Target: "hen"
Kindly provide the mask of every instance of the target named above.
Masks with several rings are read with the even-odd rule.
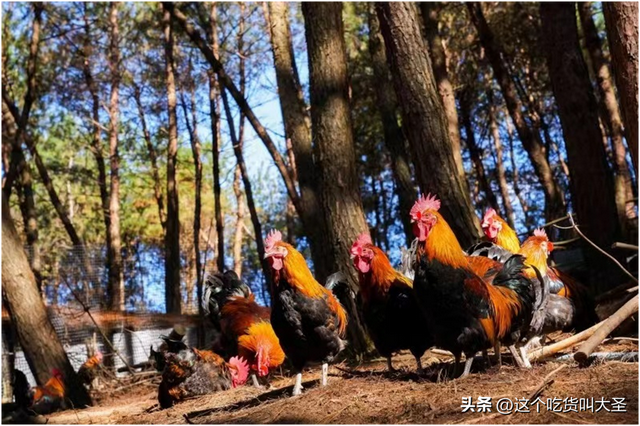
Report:
[[[248,286],[241,282],[234,271],[228,271],[223,274],[217,273],[210,276],[207,280],[204,294],[203,305],[208,316],[221,333],[221,347],[226,357],[239,355],[248,361],[252,371],[252,379],[254,386],[259,387],[256,375],[264,378],[269,372],[282,364],[285,356],[270,321],[271,309],[258,305]]]
[[[459,369],[461,353],[465,353],[467,359],[462,377],[469,374],[474,355],[479,351],[495,346],[498,341],[509,339],[529,322],[534,302],[532,283],[522,273],[524,265],[522,256],[515,255],[508,259],[499,271],[494,271],[482,277],[475,273],[451,228],[439,213],[440,201],[431,195],[418,199],[410,212],[414,233],[419,240],[416,251],[416,271],[414,287],[418,301],[422,306],[433,331],[436,345],[452,352],[457,360],[454,375]]]
[[[244,359],[237,357],[233,357],[227,362],[214,352],[192,348],[183,350],[178,353],[166,352],[165,357],[165,365],[158,393],[158,400],[161,408],[169,408],[177,402],[189,397],[207,394],[240,386],[246,382],[248,375],[248,365]]]
[[[344,347],[343,337],[347,327],[347,316],[344,309],[333,294],[314,279],[302,255],[291,245],[283,241],[280,231],[272,231],[265,240],[265,256],[269,261],[273,276],[271,323],[283,349],[297,373],[293,395],[299,395],[302,390],[302,369],[310,362],[322,362],[322,385],[326,385],[328,369],[328,365]]]
[[[355,268],[358,270],[362,312],[367,328],[377,350],[381,355],[387,358],[388,368],[390,372],[394,370],[392,366],[392,357],[393,353],[403,349],[409,349],[415,358],[419,371],[422,371],[421,357],[427,349],[433,345],[433,341],[428,323],[417,302],[413,289],[413,282],[402,274],[393,269],[386,254],[380,249],[372,244],[371,238],[366,233],[359,236],[351,248],[351,254]]]

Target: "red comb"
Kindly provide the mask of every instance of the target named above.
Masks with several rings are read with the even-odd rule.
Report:
[[[546,232],[543,228],[536,228],[538,229],[534,230],[533,235],[537,237],[543,237],[548,238]]]
[[[248,377],[249,373],[249,367],[247,362],[244,358],[237,356],[230,358],[228,364],[236,369],[236,374],[234,380],[237,385],[241,385],[245,383]]]
[[[410,212],[410,216],[414,217],[426,210],[433,210],[438,211],[441,205],[441,201],[437,199],[435,195],[427,194],[426,196],[424,195],[420,196],[418,200],[415,203]]]
[[[365,232],[363,232],[352,245],[351,252],[354,255],[358,255],[358,250],[367,244],[373,244],[371,238],[369,234]]]
[[[272,250],[276,242],[278,242],[282,241],[282,235],[280,231],[276,230],[271,230],[265,239],[265,250],[268,251]]]
[[[496,211],[492,208],[488,208],[485,213],[483,220],[484,221],[493,217],[497,215]]]

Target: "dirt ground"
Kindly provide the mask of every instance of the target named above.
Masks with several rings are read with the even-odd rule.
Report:
[[[337,365],[330,368],[329,384],[325,388],[318,386],[319,368],[309,369],[303,376],[304,391],[300,397],[289,398],[294,378],[277,376],[272,379],[271,389],[256,389],[248,385],[241,388],[188,400],[166,410],[159,410],[156,404],[156,385],[151,382],[120,391],[117,396],[97,400],[96,406],[83,410],[59,412],[47,417],[48,423],[61,424],[166,424],[189,423],[201,424],[222,423],[429,423],[454,424],[458,423],[493,424],[516,423],[578,423],[638,424],[638,363],[612,361],[581,368],[574,363],[547,362],[538,364],[528,371],[515,368],[507,356],[501,369],[485,366],[481,360],[475,361],[478,371],[465,379],[447,380],[446,375],[450,370],[450,357],[434,356],[428,351],[423,358],[425,372],[420,376],[415,373],[415,363],[410,354],[400,354],[394,358],[394,366],[402,371],[392,375],[386,374],[386,361],[378,359],[356,366]],[[602,398],[612,402],[614,398],[624,398],[626,412],[591,411],[567,412],[564,398],[592,398],[597,401]],[[497,412],[497,401],[503,399],[530,398],[543,384],[547,375],[565,364],[553,377],[553,381],[538,395],[544,403],[528,407],[529,413],[520,412],[504,415]],[[472,397],[474,402],[480,397],[492,397],[491,412],[462,412],[462,397]],[[602,347],[605,351],[637,351],[637,342],[628,342]],[[547,398],[562,400],[560,407],[548,412],[544,404]],[[596,401],[594,411],[601,406]],[[610,410],[614,407],[609,403],[606,408]]]

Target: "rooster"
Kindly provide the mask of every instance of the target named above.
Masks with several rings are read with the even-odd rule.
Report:
[[[226,363],[223,358],[211,351],[201,350],[191,348],[175,353],[169,352],[165,353],[165,365],[158,393],[158,400],[161,408],[169,408],[177,402],[189,397],[208,394],[237,387],[243,385],[247,380],[249,368],[245,360],[239,357],[233,357]]]
[[[520,253],[526,256],[528,265],[535,267],[552,282],[557,276],[561,277],[563,286],[557,294],[551,294],[547,310],[543,332],[547,333],[558,330],[568,331],[575,330],[579,332],[593,325],[598,321],[593,300],[586,287],[578,283],[570,277],[560,271],[555,270],[547,265],[548,257],[555,247],[543,229],[538,229],[523,243]]]
[[[542,237],[546,242],[539,240],[538,245],[545,244],[550,250],[541,250],[547,253],[544,257],[546,276],[548,280],[550,292],[559,296],[569,298],[579,312],[575,325],[578,330],[585,329],[597,322],[598,318],[595,312],[595,301],[588,288],[566,273],[556,268],[546,266],[549,253],[553,250],[553,244],[549,241],[545,231],[540,228],[535,236]],[[489,253],[498,256],[498,260],[503,261],[505,257],[512,253],[519,253],[529,257],[534,251],[523,252],[515,232],[493,209],[489,209],[484,216],[482,224],[484,233],[491,242],[478,244],[470,249],[476,255],[488,255],[492,257]],[[542,271],[541,255],[536,255],[537,261],[529,262]],[[493,243],[493,247],[488,246]]]
[[[373,245],[369,235],[363,232],[354,243],[351,249],[351,255],[359,276],[359,283],[363,317],[376,348],[381,355],[387,358],[388,371],[393,373],[392,354],[397,351],[404,349],[409,349],[415,358],[419,372],[422,371],[421,357],[427,349],[431,347],[433,343],[431,333],[425,317],[417,303],[413,290],[413,282],[402,274],[392,268],[388,258],[381,249]]]
[[[51,370],[52,376],[43,386],[37,386],[31,390],[30,395],[32,403],[28,409],[38,414],[48,414],[65,407],[65,390],[63,374],[57,369],[55,368]]]
[[[252,371],[251,378],[255,387],[260,387],[257,377],[265,377],[274,369],[282,364],[285,356],[270,321],[271,309],[258,305],[248,286],[241,282],[234,271],[228,271],[223,274],[217,273],[210,276],[207,280],[203,303],[205,311],[221,333],[221,345],[226,357],[239,355],[248,361]]]
[[[100,351],[96,351],[96,353],[83,363],[79,370],[77,374],[79,379],[84,385],[91,386],[99,373],[100,366],[103,360],[103,355]]]
[[[462,377],[469,375],[474,356],[477,352],[495,346],[497,342],[509,339],[529,322],[533,309],[534,299],[531,281],[522,274],[525,259],[518,255],[511,256],[498,271],[492,271],[481,277],[475,273],[451,228],[439,212],[440,202],[435,196],[421,196],[411,209],[410,214],[414,232],[419,241],[416,251],[416,270],[414,287],[418,301],[422,306],[432,327],[436,345],[452,352],[456,360],[454,375],[459,371],[461,353],[465,354],[467,359]]]
[[[302,370],[308,362],[322,362],[322,386],[327,384],[328,362],[332,361],[345,346],[342,338],[346,332],[347,320],[346,312],[332,292],[318,283],[312,275],[302,255],[291,245],[282,241],[281,232],[272,230],[265,240],[265,257],[269,262],[272,271],[273,279],[271,322],[282,347],[297,373],[292,395],[299,395],[302,390]]]

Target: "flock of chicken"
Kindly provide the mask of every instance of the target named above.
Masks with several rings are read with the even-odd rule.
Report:
[[[420,358],[428,348],[437,347],[451,351],[456,359],[454,378],[459,374],[461,354],[465,353],[466,361],[462,377],[469,374],[475,354],[493,347],[500,364],[501,344],[507,345],[518,366],[530,367],[526,349],[547,333],[558,330],[584,329],[597,321],[593,300],[586,288],[561,271],[548,266],[548,257],[554,246],[542,229],[537,230],[521,245],[514,230],[490,208],[484,216],[482,226],[487,239],[464,251],[450,227],[439,212],[440,202],[435,196],[422,196],[410,211],[416,239],[404,260],[403,273],[394,269],[385,253],[373,244],[368,234],[363,234],[352,244],[351,255],[360,280],[356,305],[377,351],[388,360],[388,369],[393,372],[392,354],[403,349],[411,350],[421,371]],[[271,309],[258,305],[249,287],[232,271],[213,274],[207,280],[203,303],[208,316],[222,336],[211,352],[182,347],[166,352],[159,398],[162,407],[167,407],[185,397],[241,385],[249,378],[258,387],[287,357],[296,376],[293,396],[302,392],[302,371],[308,363],[322,363],[321,385],[326,385],[328,365],[345,346],[347,314],[331,290],[346,281],[342,275],[334,274],[325,287],[314,279],[303,256],[291,245],[283,241],[280,231],[271,231],[265,240],[265,257],[271,266],[273,282]],[[216,364],[211,377],[199,377],[205,372],[202,363]],[[224,378],[222,385],[216,380]]]
[[[418,370],[422,370],[420,358],[428,348],[436,347],[451,351],[455,357],[454,378],[460,374],[462,353],[467,359],[461,377],[468,375],[477,352],[493,348],[500,364],[501,344],[506,344],[519,367],[531,367],[526,349],[547,333],[558,330],[581,330],[597,322],[593,299],[586,288],[564,273],[548,265],[548,256],[554,248],[543,229],[538,229],[521,245],[514,230],[490,208],[484,217],[481,225],[487,239],[464,251],[452,230],[440,213],[440,201],[434,196],[421,196],[410,211],[416,239],[403,257],[403,272],[394,269],[385,253],[373,244],[368,234],[361,235],[352,245],[351,255],[359,280],[356,307],[379,354],[387,358],[389,371],[393,371],[392,354],[408,348],[416,359]],[[308,363],[322,363],[321,385],[327,384],[328,365],[344,348],[348,320],[346,311],[331,290],[347,280],[335,273],[325,287],[315,280],[302,255],[291,245],[283,241],[280,231],[271,231],[265,240],[265,257],[271,266],[273,282],[271,308],[260,306],[248,286],[232,271],[209,275],[202,302],[205,311],[220,336],[211,351],[189,348],[179,339],[167,339],[159,352],[152,352],[163,379],[158,392],[160,407],[166,408],[185,398],[240,386],[250,379],[256,388],[267,380],[270,373],[288,358],[296,377],[293,396],[302,392],[302,371]]]

